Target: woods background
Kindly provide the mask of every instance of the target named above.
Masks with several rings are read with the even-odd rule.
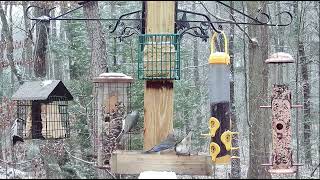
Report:
[[[114,34],[108,33],[109,28],[116,22],[106,21],[50,21],[50,23],[36,23],[27,18],[25,11],[29,5],[36,5],[48,9],[55,7],[52,16],[58,15],[78,6],[77,2],[61,1],[1,1],[0,12],[1,23],[0,52],[0,120],[1,137],[0,148],[0,178],[26,177],[43,178],[95,178],[99,176],[93,165],[96,157],[92,152],[90,121],[92,117],[92,78],[103,72],[119,72],[132,76],[135,80],[132,87],[132,108],[140,112],[139,129],[143,129],[143,89],[144,81],[137,78],[137,55],[138,43],[136,35],[119,41]],[[289,18],[274,16],[283,10],[293,13],[293,23],[285,27],[277,27],[221,24],[229,40],[229,50],[231,58],[231,93],[233,129],[240,132],[237,143],[240,147],[240,164],[235,166],[216,166],[215,178],[267,178],[271,176],[260,164],[269,162],[271,146],[271,114],[269,110],[259,108],[260,105],[266,105],[270,103],[272,81],[270,68],[263,62],[274,52],[286,52],[292,55],[297,62],[284,66],[283,77],[292,92],[292,104],[304,104],[304,109],[294,109],[292,115],[293,139],[293,162],[304,164],[295,175],[279,176],[283,178],[320,178],[320,168],[311,174],[318,165],[320,156],[319,108],[320,92],[319,30],[320,20],[320,3],[316,1],[264,1],[259,2],[227,1],[231,6],[255,17],[258,9],[279,19],[272,19],[272,23],[289,21]],[[6,133],[14,113],[10,104],[10,98],[24,80],[58,79],[63,81],[74,97],[74,101],[70,102],[71,138],[57,141],[43,141],[31,140],[19,144],[13,149],[9,149]],[[199,135],[208,131],[209,108],[208,95],[208,61],[210,44],[198,38],[185,35],[181,42],[181,80],[175,81],[174,90],[174,129],[182,136],[186,134],[188,129],[195,128],[192,144],[195,151],[208,152],[209,141]],[[89,3],[68,16],[75,18],[116,18],[125,13],[141,9],[141,1],[99,1]],[[207,14],[211,19],[230,19],[234,16],[239,21],[249,21],[245,18],[213,1],[178,1],[178,8]],[[132,135],[132,149],[143,149],[143,134]],[[33,11],[35,17],[45,14],[45,12]]]

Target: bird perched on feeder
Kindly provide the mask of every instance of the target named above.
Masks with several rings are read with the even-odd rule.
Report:
[[[151,153],[174,149],[177,143],[177,141],[173,133],[169,133],[166,139],[161,142],[157,145],[153,147],[149,150],[144,152],[145,153]]]
[[[118,137],[117,136],[117,141],[120,141],[124,134],[128,133],[134,126],[136,126],[137,123],[139,118],[139,114],[138,111],[134,111],[132,112],[126,116],[127,117],[122,120],[122,129]]]
[[[16,119],[13,124],[11,128],[11,134],[13,145],[15,145],[18,141],[23,142],[24,142],[23,138],[20,136],[19,136],[18,132],[19,126],[21,122],[21,120],[17,119]]]
[[[188,135],[182,139],[179,143],[176,144],[175,149],[177,155],[190,155],[191,149],[191,143],[192,131],[189,131]]]

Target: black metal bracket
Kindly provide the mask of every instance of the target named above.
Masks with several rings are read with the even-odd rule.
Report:
[[[182,38],[184,34],[188,34],[193,36],[196,37],[200,37],[203,41],[207,41],[208,37],[209,39],[208,31],[210,28],[215,31],[219,33],[222,32],[216,28],[213,24],[208,16],[204,14],[195,12],[177,9],[176,12],[177,13],[176,18],[176,32],[180,34],[180,38]],[[198,15],[203,17],[207,20],[205,21],[191,21],[187,20],[187,14]],[[200,22],[200,25],[191,26],[190,23],[191,22]],[[183,13],[180,19],[178,19],[179,17],[179,13]],[[188,31],[191,30],[193,31]]]
[[[143,14],[143,10],[139,10],[127,13],[122,15],[118,18],[65,18],[63,17],[83,7],[86,3],[91,2],[89,1],[79,3],[79,6],[60,15],[54,17],[50,16],[50,12],[57,7],[50,8],[52,9],[47,9],[45,15],[38,17],[30,17],[29,12],[30,8],[36,8],[40,9],[45,10],[44,8],[37,6],[28,6],[28,7],[25,12],[28,19],[33,20],[37,22],[49,22],[55,20],[70,20],[85,21],[89,20],[116,21],[115,25],[114,26],[110,25],[109,28],[109,33],[115,33],[117,29],[118,30],[120,31],[116,34],[115,38],[118,38],[121,42],[124,38],[132,36],[134,34],[139,34],[144,32],[143,27],[143,17],[142,19]],[[129,26],[124,23],[124,21],[132,21],[139,22],[134,25]],[[137,18],[123,18],[125,17],[136,14],[138,14],[141,13],[141,15]],[[122,27],[120,28],[118,29],[118,27]],[[34,27],[33,25],[32,30]]]
[[[275,24],[269,23],[271,19],[270,15],[267,14],[260,11],[256,18],[254,18],[228,5],[220,1],[215,1],[223,5],[228,8],[232,9],[236,12],[246,17],[252,21],[253,22],[237,22],[233,20],[215,21],[211,21],[209,17],[206,15],[201,13],[189,11],[178,9],[176,9],[176,32],[179,32],[181,39],[184,34],[188,34],[193,36],[196,37],[200,37],[203,41],[207,41],[209,37],[208,30],[214,31],[218,33],[220,33],[222,29],[222,25],[220,24],[242,24],[253,25],[276,26],[287,26],[291,24],[293,19],[293,17],[291,13],[287,11],[284,11],[277,14],[275,16],[286,14],[289,16],[290,20],[288,23],[284,24]],[[196,15],[201,16],[205,18],[205,20],[188,20],[191,19],[186,16],[188,15]],[[261,16],[261,15],[265,17],[266,17],[267,21],[263,22],[257,19]],[[197,25],[191,25],[191,23],[201,23]],[[217,28],[212,24],[219,24],[218,28]],[[179,13],[183,15],[179,16]]]
[[[203,41],[207,41],[209,37],[209,30],[214,31],[220,33],[222,29],[221,24],[243,24],[254,25],[277,26],[287,26],[292,23],[293,17],[290,12],[286,11],[281,12],[275,16],[286,14],[290,17],[290,21],[285,24],[275,24],[269,23],[271,18],[268,14],[260,12],[256,18],[254,18],[220,1],[215,1],[226,7],[232,9],[236,12],[246,17],[253,22],[236,22],[235,20],[213,21],[206,15],[201,13],[178,9],[177,6],[177,1],[175,9],[176,10],[175,19],[175,33],[180,34],[181,39],[186,33],[195,37],[200,37]],[[116,21],[115,26],[109,25],[110,33],[114,33],[117,29],[120,32],[115,35],[121,42],[124,38],[132,36],[133,34],[137,34],[137,35],[145,33],[145,0],[142,4],[142,10],[133,11],[122,15],[118,18],[113,19],[95,18],[87,19],[89,18],[62,18],[66,15],[83,7],[85,4],[91,1],[86,1],[79,3],[79,6],[62,14],[55,17],[50,17],[50,11],[56,8],[54,7],[46,11],[46,15],[39,17],[30,17],[28,12],[30,8],[34,8],[45,9],[38,6],[29,6],[26,10],[26,15],[30,20],[34,20],[38,22],[49,22],[53,20],[95,20]],[[200,16],[206,20],[189,20],[188,15]],[[134,25],[126,25],[123,21],[132,21],[139,22]],[[267,18],[266,22],[262,22],[257,18],[262,15]],[[139,18],[123,18],[135,14],[139,14]],[[192,25],[189,23],[201,23],[197,25]],[[219,28],[215,28],[214,24],[218,24]],[[183,14],[180,16],[178,15]]]

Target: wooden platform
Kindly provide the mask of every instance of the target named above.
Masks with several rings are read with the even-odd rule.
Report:
[[[144,171],[171,171],[177,174],[190,175],[212,175],[213,171],[212,172],[211,160],[210,156],[202,155],[181,156],[177,156],[177,155],[173,153],[161,154],[144,154],[140,151],[116,151],[112,154],[111,161],[111,172],[117,174],[139,174]]]

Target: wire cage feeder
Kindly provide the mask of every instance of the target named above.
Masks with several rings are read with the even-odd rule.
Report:
[[[104,164],[109,164],[104,161],[110,158],[112,151],[117,148],[116,138],[120,133],[122,129],[123,121],[131,110],[131,83],[133,82],[133,78],[122,73],[103,73],[93,79],[94,87],[94,100],[93,104],[94,114],[93,128],[94,144],[94,151],[98,153],[98,158],[103,156],[104,156],[103,161],[102,159],[98,159],[98,164],[104,162]],[[99,155],[102,151],[103,155]]]
[[[179,34],[143,34],[139,35],[138,64],[138,78],[146,80],[180,80],[180,38]]]
[[[12,97],[12,100],[16,101],[17,107],[17,133],[21,138],[26,139],[61,139],[70,137],[70,127],[68,109],[68,101],[73,100],[73,97],[63,83],[59,80],[46,80],[44,81],[34,81],[26,82],[22,85],[19,88]]]

